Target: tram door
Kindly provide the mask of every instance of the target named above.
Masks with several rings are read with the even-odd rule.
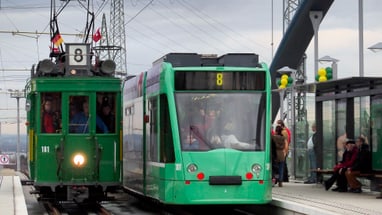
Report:
[[[65,158],[69,158],[64,161],[62,176],[64,180],[76,180],[81,181],[94,180],[98,178],[97,162],[99,162],[98,144],[97,143],[95,124],[96,110],[95,104],[96,104],[95,97],[90,93],[84,93],[65,94],[65,103],[64,104],[66,112],[66,131],[67,135],[65,139],[61,150],[63,153]]]

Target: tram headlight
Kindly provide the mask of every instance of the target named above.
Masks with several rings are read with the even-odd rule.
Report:
[[[255,174],[258,178],[262,169],[261,165],[259,164],[253,164],[252,167],[252,172],[255,173]]]
[[[198,170],[198,168],[196,164],[189,164],[187,167],[187,171],[190,173],[194,172]]]
[[[116,66],[115,62],[114,61],[109,59],[110,60],[101,61],[100,64],[100,68],[101,72],[105,74],[110,75],[115,72]]]
[[[76,167],[82,167],[84,164],[86,160],[84,155],[80,153],[76,154],[75,154],[73,158],[73,162]]]
[[[38,64],[37,69],[37,73],[40,75],[44,75],[52,73],[54,69],[54,63],[49,59],[45,59],[41,61]]]
[[[71,69],[70,72],[71,75],[76,75],[77,73],[77,71],[75,69]]]

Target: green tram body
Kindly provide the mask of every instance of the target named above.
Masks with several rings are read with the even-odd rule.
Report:
[[[61,200],[86,199],[102,200],[109,190],[122,186],[122,171],[121,118],[121,79],[113,77],[83,75],[79,76],[45,76],[36,74],[31,77],[26,86],[27,100],[27,115],[28,149],[29,153],[28,157],[30,177],[41,198]],[[97,130],[99,109],[109,105],[114,113],[114,125],[112,122],[109,128],[102,130]],[[49,99],[53,108],[54,122],[54,132],[48,133],[43,120],[43,106]],[[74,124],[71,119],[75,116],[74,111],[83,111],[80,102],[89,102],[89,117],[84,125]],[[76,132],[80,125],[84,132]]]
[[[169,54],[154,64],[152,69],[126,81],[124,85],[123,102],[123,145],[124,162],[123,167],[124,187],[130,191],[159,201],[165,204],[191,205],[226,204],[266,204],[272,200],[271,188],[272,190],[270,152],[271,110],[271,86],[269,70],[266,65],[257,63],[257,54],[230,54],[217,58],[205,58],[197,54],[177,54]],[[196,123],[192,126],[190,122],[202,104],[219,110],[221,119],[231,120],[231,127],[236,126],[237,137],[230,140],[231,135],[222,136],[221,143],[203,139]],[[183,139],[185,131],[187,136],[191,133],[199,138],[199,147],[191,149]],[[219,63],[223,62],[227,66],[215,66],[215,61]],[[222,127],[222,121],[217,123],[215,127]],[[200,66],[200,61],[204,61],[204,66]]]

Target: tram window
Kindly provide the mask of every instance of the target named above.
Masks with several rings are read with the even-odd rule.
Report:
[[[42,102],[41,109],[41,133],[60,133],[61,131],[61,94],[59,93],[41,93]]]
[[[158,123],[157,125],[158,115],[157,113],[158,109],[158,100],[155,96],[154,98],[149,99],[148,106],[149,116],[150,122],[146,125],[148,126],[149,136],[148,140],[149,142],[149,147],[147,148],[148,154],[148,160],[156,162],[158,161],[158,140],[157,142],[158,134]]]
[[[116,122],[115,118],[116,118],[115,114],[116,110],[116,94],[114,93],[99,92],[98,94],[97,92],[97,115],[107,127],[109,133],[115,133],[116,131]],[[97,133],[103,133],[100,127],[98,125],[96,129]]]
[[[88,104],[89,98],[86,96],[70,96],[69,101],[69,132],[72,133],[89,133],[89,102]]]
[[[175,157],[173,141],[172,134],[170,119],[170,115],[168,105],[168,101],[166,96],[161,94],[160,99],[160,160],[161,162],[170,163],[174,163],[175,161]]]

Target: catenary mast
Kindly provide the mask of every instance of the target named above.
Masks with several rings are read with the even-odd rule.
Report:
[[[292,134],[292,142],[293,142],[291,154],[292,158],[295,158],[296,139],[293,137],[296,137],[296,124],[301,123],[306,125],[304,130],[307,130],[307,125],[306,96],[306,92],[303,90],[299,90],[295,86],[304,84],[307,79],[306,77],[305,54],[301,60],[298,67],[294,73],[294,89],[297,89],[297,91],[293,90],[288,90],[286,98],[287,100],[287,125],[291,128]],[[301,4],[301,0],[284,0],[283,5],[283,33],[285,34],[288,27],[296,11]],[[290,165],[292,178],[295,174],[294,165]],[[281,112],[281,116],[285,115]]]
[[[111,0],[110,19],[110,32],[109,36],[110,44],[113,44],[116,48],[111,50],[113,56],[117,66],[116,70],[116,74],[121,76],[126,76],[127,72],[126,59],[126,37],[125,33],[124,12],[124,0]]]
[[[290,126],[293,119],[291,118],[294,114],[291,113],[294,108],[296,114],[295,121],[306,121],[306,95],[305,91],[301,91],[297,90],[296,95],[291,96],[290,94],[287,98],[288,100],[287,104],[288,104],[287,112],[288,110],[287,117],[287,121]],[[285,33],[288,26],[289,25],[294,14],[298,8],[302,0],[284,0],[283,11],[283,32]],[[301,60],[300,64],[295,73],[295,84],[298,85],[304,84],[307,79],[306,76],[305,59],[306,59],[305,55]],[[292,108],[292,98],[293,98],[295,107]]]

